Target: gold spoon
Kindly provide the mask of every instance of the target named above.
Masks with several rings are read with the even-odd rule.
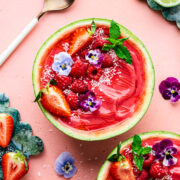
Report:
[[[9,56],[16,48],[22,41],[27,35],[35,26],[38,22],[41,17],[47,12],[54,11],[58,11],[66,9],[72,5],[75,0],[44,0],[44,6],[42,10],[37,17],[34,18],[25,28],[17,37],[10,45],[1,55],[0,53],[0,66],[2,65]]]

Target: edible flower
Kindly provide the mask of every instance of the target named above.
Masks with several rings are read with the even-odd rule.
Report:
[[[66,52],[60,52],[60,53],[55,55],[54,57],[54,61],[52,65],[52,69],[57,72],[60,74],[58,75],[61,75],[68,76],[71,70],[71,67],[73,63],[73,61],[70,55]]]
[[[77,170],[75,166],[74,165],[75,160],[69,152],[63,152],[63,154],[62,152],[56,160],[55,165],[55,169],[57,173],[57,174],[62,175],[66,178],[70,178],[75,174]]]
[[[80,107],[85,111],[89,111],[93,112],[97,110],[100,106],[102,102],[100,101],[102,100],[97,100],[96,97],[97,96],[93,93],[95,92],[89,91],[84,94],[79,96]]]
[[[155,159],[158,160],[163,160],[163,165],[165,166],[169,166],[173,165],[177,163],[177,158],[173,157],[173,155],[177,154],[177,150],[174,146],[173,148],[173,143],[172,141],[168,139],[165,139],[161,141],[160,142],[155,144],[156,145],[153,145],[152,149],[155,156]]]
[[[176,78],[172,77],[168,77],[167,79],[161,82],[159,86],[159,90],[162,95],[164,99],[169,100],[171,100],[171,102],[175,102],[179,100],[180,98],[180,83]]]
[[[85,58],[85,59],[89,61],[89,63],[94,65],[94,66],[98,68],[101,67],[104,56],[99,49],[95,49],[97,50],[91,50],[86,53]]]

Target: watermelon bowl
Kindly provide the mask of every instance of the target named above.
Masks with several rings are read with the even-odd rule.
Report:
[[[127,29],[116,22],[116,29],[119,28],[121,33],[119,38],[124,38],[122,48],[125,48],[128,57],[131,57],[132,63],[126,62],[123,58],[119,58],[113,49],[106,50],[102,50],[103,46],[109,43],[106,39],[111,36],[110,27],[113,21],[105,19],[94,18],[76,21],[60,29],[48,38],[38,51],[34,63],[32,76],[35,96],[37,96],[39,91],[44,88],[51,79],[55,79],[58,88],[62,98],[55,99],[60,103],[52,104],[53,98],[47,103],[47,98],[43,101],[38,101],[39,106],[46,118],[58,129],[67,135],[80,140],[90,141],[103,140],[119,135],[127,131],[136,125],[142,118],[146,112],[150,104],[154,90],[155,76],[154,69],[150,55],[141,41]],[[63,53],[72,61],[70,74],[65,76],[59,75],[53,68],[54,63]],[[96,102],[96,111],[88,104],[88,109],[84,105],[82,99],[88,95],[93,97],[92,101]],[[100,67],[95,67],[90,60],[97,56],[102,59]],[[62,107],[59,113],[58,106]],[[92,34],[90,29],[95,31]],[[50,103],[52,108],[48,108]],[[92,56],[93,52],[96,54]]]
[[[137,147],[137,144],[140,143],[137,139],[137,135],[133,137],[128,139],[121,143],[121,147],[117,146],[110,154],[107,159],[102,166],[100,170],[98,175],[97,180],[138,180],[144,180],[148,179],[155,180],[180,180],[180,135],[171,132],[161,131],[152,131],[154,132],[149,132],[138,135],[142,144],[141,144],[143,148],[151,148],[144,156],[144,161],[141,167],[143,169],[139,170],[137,167],[140,165],[136,165],[136,161],[134,156],[138,155],[134,152]],[[117,148],[120,147],[119,153],[123,155],[124,159],[122,158],[117,161],[112,162],[112,156],[118,152]],[[173,159],[173,162],[169,161]]]

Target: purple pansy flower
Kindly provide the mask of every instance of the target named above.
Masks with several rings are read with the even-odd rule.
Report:
[[[89,63],[94,65],[94,66],[98,68],[101,67],[104,56],[99,49],[95,49],[97,50],[91,50],[86,53],[85,58],[85,59],[89,61]]]
[[[70,55],[66,52],[60,52],[60,53],[55,55],[54,57],[54,61],[52,65],[52,69],[57,72],[58,72],[59,76],[60,75],[68,76],[71,70],[71,67],[73,63],[73,61]]]
[[[100,106],[102,102],[100,101],[102,100],[97,100],[96,97],[97,96],[93,93],[95,92],[89,91],[84,94],[79,96],[79,103],[81,108],[85,111],[89,111],[93,112],[97,110]]]
[[[162,95],[164,99],[169,100],[170,98],[171,102],[175,102],[179,100],[180,98],[180,83],[176,78],[172,77],[168,77],[167,79],[161,82],[159,86],[159,90]]]
[[[75,166],[74,165],[75,160],[69,152],[63,152],[63,154],[62,152],[56,160],[55,165],[55,169],[57,173],[57,174],[62,175],[64,175],[65,178],[70,178],[75,174],[77,170]]]
[[[156,145],[153,145],[152,149],[155,156],[155,159],[158,160],[163,160],[163,165],[165,166],[169,166],[173,165],[177,163],[177,158],[173,157],[173,155],[177,154],[177,149],[173,146],[173,142],[172,141],[168,139],[165,139],[161,141],[160,142],[155,144]]]

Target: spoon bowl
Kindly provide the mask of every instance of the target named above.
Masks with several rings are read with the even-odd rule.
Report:
[[[34,18],[32,20],[25,28],[17,37],[9,46],[1,55],[0,53],[0,66],[2,65],[9,56],[23,40],[27,35],[33,28],[37,24],[39,20],[46,12],[55,11],[60,11],[68,8],[72,5],[75,0],[44,0],[44,6],[41,12]]]

